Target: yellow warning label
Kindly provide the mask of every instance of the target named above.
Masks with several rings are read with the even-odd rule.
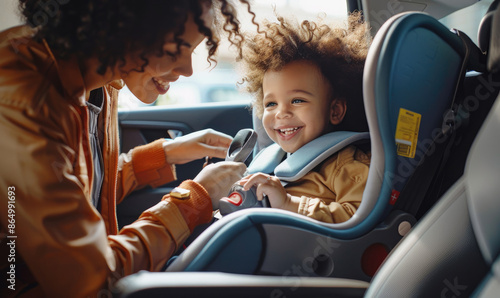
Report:
[[[420,114],[401,108],[400,109],[396,129],[395,138],[397,149],[397,154],[405,157],[414,158],[416,150],[421,116]]]

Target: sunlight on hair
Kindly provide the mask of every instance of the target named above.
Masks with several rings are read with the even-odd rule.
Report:
[[[155,103],[148,105],[141,102],[126,87],[120,92],[119,103],[120,109],[134,109],[140,107],[174,105],[188,105],[219,102],[239,102],[250,103],[251,99],[249,94],[239,90],[237,83],[242,79],[237,70],[236,58],[238,54],[235,48],[231,47],[225,36],[221,36],[221,41],[216,55],[217,63],[210,65],[207,61],[208,51],[205,44],[201,43],[195,50],[192,57],[194,74],[188,78],[182,77],[172,85],[167,94],[159,96]],[[252,9],[256,14],[256,21],[260,22],[264,19],[271,21],[276,21],[275,12],[284,17],[292,17],[298,21],[309,20],[326,19],[332,22],[338,21],[340,23],[347,19],[347,10],[346,1],[338,0],[272,0],[253,0]],[[238,14],[243,31],[255,32],[257,28],[251,21],[251,17],[246,11],[246,6],[236,5],[239,9]]]

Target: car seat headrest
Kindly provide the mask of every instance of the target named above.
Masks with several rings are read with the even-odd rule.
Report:
[[[488,58],[487,67],[490,72],[495,73],[500,71],[500,4],[499,6],[500,0],[497,0],[491,5],[496,4],[495,10],[491,12],[493,12],[491,23],[491,34],[488,53]]]
[[[262,119],[259,118],[256,113],[254,108],[252,108],[252,119],[254,132],[255,130],[257,134],[257,141],[256,145],[254,149],[254,157],[263,149],[270,145],[274,143],[272,139],[268,136],[262,123]]]
[[[487,52],[489,49],[490,40],[491,36],[491,31],[492,27],[491,26],[494,12],[500,2],[499,0],[495,0],[489,7],[486,14],[485,15],[482,19],[479,26],[477,39],[479,48],[484,52]]]

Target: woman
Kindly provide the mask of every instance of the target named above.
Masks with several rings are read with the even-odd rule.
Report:
[[[9,29],[0,34],[0,126],[3,138],[0,147],[2,158],[0,186],[3,192],[1,206],[2,256],[0,266],[3,272],[9,272],[7,283],[0,291],[2,297],[17,295],[64,297],[105,295],[117,279],[140,270],[160,270],[197,225],[210,221],[212,209],[217,207],[217,199],[227,194],[229,186],[240,178],[245,170],[244,164],[225,162],[207,166],[191,181],[184,181],[174,193],[165,195],[159,203],[143,213],[136,222],[118,231],[115,210],[116,204],[133,190],[148,185],[155,187],[175,179],[175,165],[206,156],[224,157],[231,140],[229,136],[210,130],[188,135],[169,142],[159,140],[119,156],[117,121],[117,94],[124,82],[142,102],[149,103],[168,91],[169,85],[179,77],[192,75],[191,56],[193,49],[205,39],[211,61],[218,44],[213,24],[229,32],[230,41],[238,46],[241,41],[234,7],[225,0],[155,1],[110,0],[62,1],[20,0],[20,9],[28,25]],[[241,0],[251,12],[247,1]]]

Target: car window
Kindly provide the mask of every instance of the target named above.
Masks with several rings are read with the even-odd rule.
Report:
[[[188,78],[182,77],[170,86],[170,90],[164,95],[159,96],[155,103],[149,105],[144,104],[139,100],[125,87],[119,95],[119,109],[134,109],[151,106],[184,105],[225,102],[250,102],[251,96],[243,91],[239,83],[242,75],[238,72],[235,60],[237,54],[235,50],[230,47],[228,42],[221,43],[216,57],[217,65],[211,65],[206,61],[207,51],[203,41],[195,50],[193,56],[193,66],[194,74]],[[293,16],[299,20],[314,20],[318,17],[341,22],[347,18],[347,8],[346,1],[338,0],[276,0],[272,1],[266,0],[254,0],[251,5],[256,14],[258,21],[264,18],[271,20],[276,20],[274,11],[283,16]],[[251,23],[244,10],[238,14],[241,16],[242,26],[245,31],[253,31],[257,30]]]

